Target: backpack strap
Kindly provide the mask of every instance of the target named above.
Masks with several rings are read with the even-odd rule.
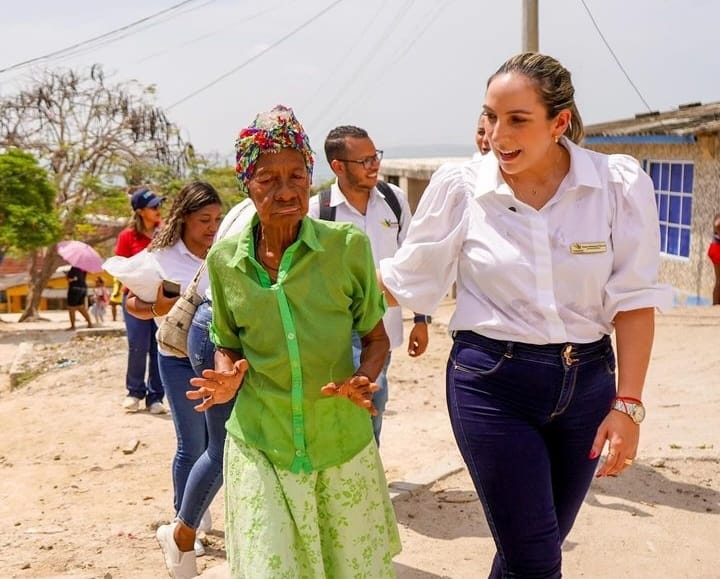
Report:
[[[331,190],[328,188],[319,192],[319,219],[329,221],[335,221],[336,211],[336,207],[330,205]]]
[[[387,204],[390,208],[395,216],[398,224],[398,237],[401,229],[401,221],[402,209],[397,196],[390,185],[383,181],[379,180],[376,185],[378,189],[383,195]],[[329,188],[323,190],[318,193],[319,199],[319,220],[335,221],[336,215],[336,207],[330,205],[331,191]]]
[[[401,229],[401,223],[402,209],[399,201],[391,186],[386,182],[379,180],[377,183],[377,188],[384,196],[386,202],[391,209],[395,216],[398,224],[398,236]]]

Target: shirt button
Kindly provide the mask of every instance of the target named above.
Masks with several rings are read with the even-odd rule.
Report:
[[[291,332],[292,333],[288,333],[287,338],[291,340],[294,340],[295,336],[295,334]]]
[[[300,457],[304,455],[304,451],[300,450],[296,450],[296,456]]]

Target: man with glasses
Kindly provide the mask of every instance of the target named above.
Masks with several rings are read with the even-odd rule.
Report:
[[[332,184],[328,195],[322,193],[311,198],[308,216],[316,218],[353,223],[367,234],[370,240],[376,267],[381,259],[393,256],[403,241],[410,223],[411,213],[405,192],[397,187],[377,180],[382,153],[375,145],[365,130],[354,126],[339,126],[329,132],[324,145],[327,160],[337,180]],[[379,413],[373,419],[375,438],[379,445],[383,414],[388,398],[387,372],[392,352],[388,352],[384,367],[376,382],[381,389],[374,394],[373,402]],[[408,355],[415,357],[424,353],[427,347],[429,316],[416,313],[408,344]],[[400,307],[390,307],[383,318],[386,331],[390,339],[391,350],[403,344],[403,328],[402,313]],[[361,349],[360,337],[354,334],[352,338],[355,367],[359,367],[359,356]]]

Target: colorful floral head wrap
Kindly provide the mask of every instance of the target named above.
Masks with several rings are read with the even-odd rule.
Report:
[[[281,105],[277,105],[272,110],[259,113],[249,127],[241,129],[235,144],[236,154],[236,174],[244,193],[248,193],[247,185],[253,175],[258,158],[264,153],[281,151],[281,149],[290,148],[298,150],[303,156],[308,173],[312,176],[314,160],[308,137],[303,128],[295,116],[291,108]]]

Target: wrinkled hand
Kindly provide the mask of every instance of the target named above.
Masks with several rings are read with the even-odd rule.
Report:
[[[429,342],[428,331],[428,325],[425,323],[415,323],[410,333],[408,344],[408,354],[412,357],[417,357],[423,354],[426,350]]]
[[[639,425],[635,424],[630,417],[620,412],[611,410],[599,427],[590,452],[590,459],[600,456],[606,440],[608,441],[608,452],[595,477],[616,476],[630,466],[636,457],[639,440]]]
[[[201,404],[194,407],[195,411],[202,412],[217,404],[224,404],[231,400],[239,389],[249,366],[246,358],[235,361],[232,371],[225,371],[219,372],[208,368],[202,372],[202,377],[195,377],[190,380],[190,384],[198,389],[186,392],[186,397],[191,400],[202,400]]]
[[[368,377],[361,375],[353,375],[339,385],[333,382],[329,383],[320,389],[323,395],[330,396],[335,396],[348,398],[354,404],[369,411],[372,416],[376,416],[378,412],[372,402],[372,394],[380,389],[378,385],[370,381]]]

